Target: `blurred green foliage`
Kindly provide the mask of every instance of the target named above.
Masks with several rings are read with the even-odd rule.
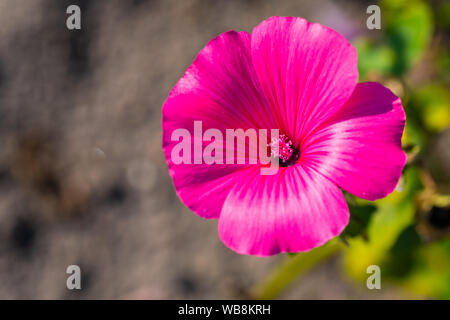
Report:
[[[418,113],[423,120],[424,127],[433,132],[439,132],[446,128],[450,122],[450,105],[449,107],[450,96],[448,90],[440,84],[429,84],[417,90],[414,95],[413,103],[417,104]]]
[[[381,2],[381,8],[385,22],[384,25],[384,31],[390,47],[395,51],[395,61],[392,68],[392,73],[398,76],[402,76],[409,68],[421,58],[430,44],[433,27],[432,16],[431,10],[426,3],[418,0],[393,0]]]

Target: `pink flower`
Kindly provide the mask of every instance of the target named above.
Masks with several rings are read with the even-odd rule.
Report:
[[[356,52],[349,42],[336,32],[324,26],[293,17],[272,17],[255,27],[252,33],[230,31],[220,35],[209,42],[173,89],[163,107],[163,147],[171,176],[180,199],[199,216],[209,219],[219,219],[218,227],[221,240],[230,248],[239,253],[266,256],[284,252],[306,251],[323,244],[343,231],[349,220],[349,212],[341,188],[361,198],[372,200],[384,197],[394,190],[407,159],[401,148],[401,138],[405,123],[405,116],[400,100],[388,89],[377,83],[358,83],[357,60]],[[223,132],[229,128],[280,129],[284,158],[276,175],[260,175],[260,165],[240,164],[175,164],[171,159],[171,151],[179,141],[172,141],[171,134],[175,129],[184,128],[193,133],[193,122],[201,119],[204,129],[216,128]]]

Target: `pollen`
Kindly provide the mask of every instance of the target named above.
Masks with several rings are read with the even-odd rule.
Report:
[[[274,157],[279,158],[280,164],[286,166],[294,163],[298,158],[299,154],[296,150],[291,141],[286,135],[282,134],[277,138],[272,138],[270,145],[271,152],[271,156]]]

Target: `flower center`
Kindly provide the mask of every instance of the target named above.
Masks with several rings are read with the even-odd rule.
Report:
[[[271,152],[271,156],[279,159],[280,165],[285,167],[293,165],[299,157],[299,152],[295,148],[291,140],[285,135],[281,134],[278,138],[272,138],[270,145]]]

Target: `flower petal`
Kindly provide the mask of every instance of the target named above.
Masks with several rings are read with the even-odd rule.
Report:
[[[358,76],[356,51],[346,39],[333,30],[319,24],[311,23],[301,18],[285,17],[273,17],[264,21],[253,30],[251,40],[252,60],[262,89],[276,117],[278,127],[293,140],[297,147],[305,135],[331,116],[346,102],[357,84]]]
[[[201,120],[203,132],[210,128],[215,128],[221,131],[224,138],[226,129],[240,128],[270,128],[274,126],[273,117],[265,111],[267,107],[254,80],[256,78],[250,56],[250,35],[245,32],[237,32],[231,31],[223,34],[210,41],[201,51],[193,63],[172,90],[162,109],[163,147],[171,176],[178,194],[182,201],[195,212],[204,218],[215,218],[219,216],[222,204],[234,181],[232,174],[238,171],[246,165],[239,165],[175,164],[171,158],[173,148],[178,144],[178,140],[172,142],[172,133],[177,129],[185,128],[194,138],[194,121]],[[204,141],[204,146],[209,143]],[[191,151],[194,149],[192,142]]]
[[[306,139],[301,152],[301,159],[314,167],[324,175],[349,192],[367,200],[374,200],[384,197],[393,191],[397,184],[406,161],[406,156],[401,147],[401,139],[405,124],[405,114],[400,101],[390,90],[377,83],[359,83],[350,99],[338,113],[326,124]]]
[[[240,182],[233,188],[225,202],[219,220],[219,231],[222,241],[229,247],[238,253],[265,256],[276,254],[282,252],[294,252],[305,251],[321,245],[340,233],[348,223],[349,214],[347,205],[342,193],[335,184],[317,172],[307,166],[296,166],[281,168],[277,174],[264,176],[253,168],[246,170],[246,176],[241,176]]]

